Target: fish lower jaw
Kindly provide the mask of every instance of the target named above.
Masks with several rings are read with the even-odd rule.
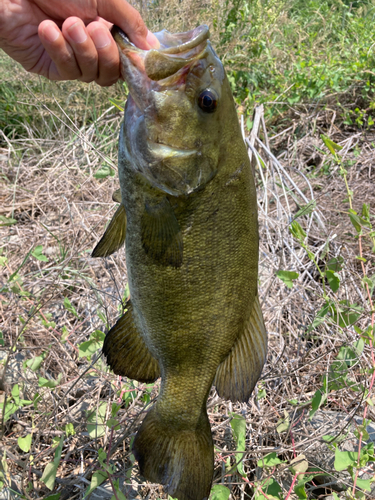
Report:
[[[154,142],[149,140],[147,140],[148,149],[152,155],[159,159],[178,158],[186,158],[194,156],[198,156],[201,154],[198,150],[192,149],[191,150],[178,148],[159,143]]]

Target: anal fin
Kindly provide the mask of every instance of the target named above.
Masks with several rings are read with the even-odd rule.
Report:
[[[107,362],[115,374],[127,377],[142,382],[152,382],[160,376],[160,371],[158,362],[151,354],[135,324],[133,313],[133,308],[130,300],[126,304],[127,309],[125,313],[109,331],[106,335],[103,347],[103,353],[106,358]]]
[[[126,211],[122,203],[118,208],[108,226],[103,236],[92,252],[92,257],[106,257],[112,254],[120,248],[122,247],[125,242],[126,234]]]
[[[141,231],[142,245],[147,255],[161,264],[176,267],[180,267],[182,263],[183,251],[183,243],[181,231],[176,217],[168,199],[166,198],[157,203],[147,203],[141,221]]]
[[[256,295],[250,315],[248,319],[245,323],[243,331],[236,341],[229,354],[219,366],[216,373],[214,384],[220,397],[234,401],[247,402],[262,371],[266,359],[267,349],[267,335],[260,306],[258,294]]]

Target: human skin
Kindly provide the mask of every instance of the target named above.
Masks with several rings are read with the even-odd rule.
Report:
[[[51,80],[80,80],[86,82],[94,81],[103,86],[113,85],[120,77],[120,61],[117,47],[109,31],[113,23],[121,27],[127,34],[132,42],[141,49],[148,49],[158,46],[158,42],[152,33],[148,31],[139,13],[124,0],[0,0],[0,47],[12,58],[21,64],[27,71],[44,76]]]

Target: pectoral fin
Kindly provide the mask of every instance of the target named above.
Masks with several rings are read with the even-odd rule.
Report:
[[[244,326],[244,330],[237,340],[227,357],[219,366],[216,373],[214,384],[220,397],[234,401],[247,402],[262,371],[266,359],[267,347],[267,334],[265,328],[258,295],[256,295],[250,316]]]
[[[125,242],[126,232],[126,214],[124,206],[121,203],[108,226],[103,236],[92,252],[92,257],[106,257],[112,254],[120,248],[122,247]],[[117,193],[116,191],[114,195]]]
[[[160,371],[158,362],[151,354],[135,324],[134,320],[132,304],[129,300],[127,303],[127,309],[125,313],[110,330],[105,337],[103,348],[103,353],[106,358],[107,362],[115,374],[127,377],[142,382],[152,382],[160,376]]]
[[[183,253],[183,243],[181,231],[176,217],[168,199],[165,197],[162,201],[156,204],[146,204],[145,209],[141,221],[141,232],[142,244],[146,254],[161,264],[176,267],[180,267],[182,263]]]

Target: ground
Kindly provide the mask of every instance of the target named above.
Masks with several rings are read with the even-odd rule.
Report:
[[[161,488],[143,481],[130,451],[131,441],[147,407],[157,395],[159,381],[152,385],[139,384],[112,375],[99,353],[105,333],[122,311],[128,294],[124,249],[107,259],[92,259],[91,253],[116,207],[111,195],[118,187],[116,170],[118,132],[123,113],[108,101],[108,96],[92,86],[70,94],[63,85],[51,85],[44,97],[29,88],[25,98],[48,135],[23,121],[23,135],[2,135],[0,153],[0,212],[1,270],[0,293],[2,382],[0,396],[7,403],[2,423],[2,491],[15,491],[14,498],[82,498],[91,484],[105,480],[96,498],[120,497],[119,488],[127,498],[166,498]],[[247,404],[234,404],[220,399],[213,390],[207,403],[215,444],[214,499],[227,498],[217,485],[229,487],[231,498],[326,498],[334,493],[341,499],[353,491],[371,498],[369,477],[373,476],[373,427],[362,419],[375,420],[371,393],[375,363],[372,342],[374,319],[372,300],[375,283],[373,228],[375,199],[374,179],[375,137],[373,128],[347,125],[333,113],[293,106],[275,133],[267,134],[265,126],[243,135],[253,137],[257,156],[250,148],[257,182],[260,229],[260,262],[259,291],[269,337],[268,359],[256,391]],[[98,105],[86,112],[85,104],[91,91]],[[66,96],[64,110],[52,94]],[[90,120],[82,119],[82,111],[90,115]],[[358,465],[358,448],[363,452]],[[265,123],[259,108],[260,124]]]

